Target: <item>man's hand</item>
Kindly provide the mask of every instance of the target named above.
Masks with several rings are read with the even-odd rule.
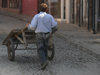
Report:
[[[27,29],[30,23],[27,23],[23,29],[23,31]]]
[[[52,34],[53,34],[59,29],[57,27],[53,27],[52,30]]]
[[[27,23],[25,27],[28,27],[30,23]]]

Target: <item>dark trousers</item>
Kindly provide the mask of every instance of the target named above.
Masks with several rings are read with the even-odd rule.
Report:
[[[37,47],[38,52],[42,65],[46,60],[47,62],[48,57],[47,56],[48,51],[47,53],[49,43],[50,35],[50,33],[36,33]]]

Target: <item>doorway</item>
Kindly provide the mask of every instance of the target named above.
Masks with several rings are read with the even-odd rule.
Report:
[[[7,4],[8,6],[7,1],[7,0],[2,0],[2,8],[7,8]]]

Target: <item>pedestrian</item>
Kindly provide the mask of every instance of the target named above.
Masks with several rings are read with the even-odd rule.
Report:
[[[40,3],[40,13],[36,14],[33,18],[30,24],[26,24],[26,27],[28,27],[28,29],[35,30],[36,36],[36,40],[38,41],[36,41],[38,53],[41,61],[41,69],[45,69],[48,63],[47,51],[50,37],[52,33],[52,29],[57,27],[57,23],[54,19],[52,15],[46,13],[48,12],[46,12],[48,9],[48,7],[46,3],[42,3],[41,5]]]

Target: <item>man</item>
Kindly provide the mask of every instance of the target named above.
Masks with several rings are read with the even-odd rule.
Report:
[[[46,61],[48,60],[47,55],[47,51],[50,37],[52,33],[52,28],[53,28],[57,27],[57,23],[54,19],[52,15],[51,17],[51,15],[46,13],[46,12],[48,9],[48,8],[47,4],[43,3],[40,5],[40,13],[35,15],[31,22],[31,24],[29,24],[25,25],[29,28],[27,29],[35,30],[37,42],[37,48],[39,56],[41,60],[41,64],[42,68],[40,69],[45,69],[47,65],[48,62]]]

